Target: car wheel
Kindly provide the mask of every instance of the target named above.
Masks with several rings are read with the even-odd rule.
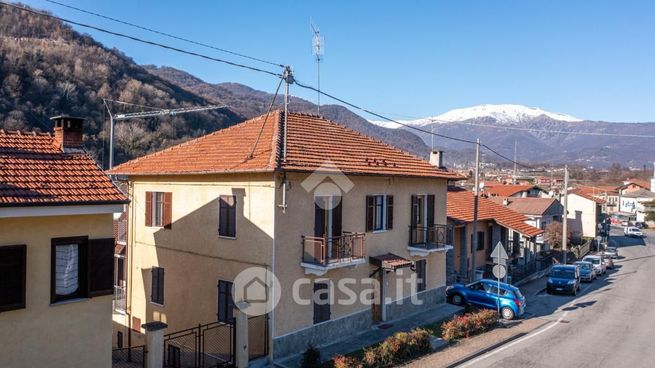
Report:
[[[462,305],[464,301],[461,295],[458,294],[454,294],[452,298],[452,304],[459,306],[461,306]]]
[[[513,320],[515,315],[513,310],[511,308],[507,307],[503,307],[501,310],[501,315],[503,319],[508,320]]]

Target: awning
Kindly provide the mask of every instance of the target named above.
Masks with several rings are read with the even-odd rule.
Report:
[[[402,268],[411,267],[413,263],[409,260],[399,256],[392,253],[387,253],[387,254],[376,256],[369,256],[369,262],[370,264],[381,268],[386,271],[395,271]]]

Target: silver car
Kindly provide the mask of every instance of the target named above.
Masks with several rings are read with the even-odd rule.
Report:
[[[606,273],[606,266],[601,257],[599,256],[593,255],[589,255],[591,256],[586,256],[581,260],[584,262],[588,262],[592,263],[597,276],[598,276],[602,275]]]

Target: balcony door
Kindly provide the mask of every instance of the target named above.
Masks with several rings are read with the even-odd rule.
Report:
[[[434,226],[435,200],[435,196],[430,194],[426,195],[411,195],[411,215],[410,224],[412,236],[412,243],[428,243],[428,229]]]
[[[315,197],[314,230],[314,237],[325,239],[326,248],[326,256],[332,259],[333,247],[338,246],[340,240],[335,240],[342,235],[342,197],[328,196]]]

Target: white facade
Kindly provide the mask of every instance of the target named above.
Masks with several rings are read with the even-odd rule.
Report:
[[[567,217],[568,229],[572,234],[584,237],[596,237],[598,229],[598,219],[601,212],[601,204],[600,204],[593,200],[586,198],[575,193],[568,193],[567,197],[568,203],[568,213]]]

